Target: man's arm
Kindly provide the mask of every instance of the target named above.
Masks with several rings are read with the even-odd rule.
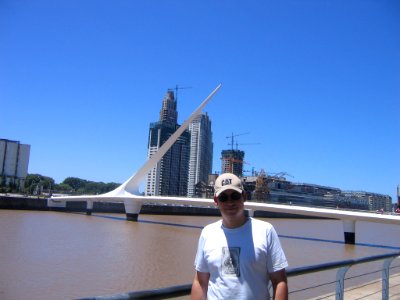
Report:
[[[269,276],[273,287],[274,296],[273,299],[278,300],[287,300],[288,298],[288,289],[287,278],[285,269],[283,269],[276,272],[270,273],[269,272]]]
[[[211,274],[202,272],[196,271],[196,273],[193,281],[191,293],[191,299],[194,300],[200,300],[207,299],[208,282],[209,282],[210,275]]]

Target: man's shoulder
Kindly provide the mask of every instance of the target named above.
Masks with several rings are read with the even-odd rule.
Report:
[[[269,230],[273,228],[273,225],[270,223],[262,220],[251,218],[250,219],[252,223],[252,226],[257,228],[262,229]]]
[[[213,223],[211,223],[207,225],[203,228],[203,233],[211,232],[215,232],[215,230],[220,229],[222,225],[222,221],[220,220],[217,221]]]

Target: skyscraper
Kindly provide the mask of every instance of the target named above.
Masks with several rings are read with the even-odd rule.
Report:
[[[183,196],[187,196],[188,176],[189,162],[190,140],[189,132],[185,131],[172,147],[167,152],[160,161],[148,174],[145,190],[145,195]],[[174,97],[173,91],[168,91],[162,102],[162,107],[160,113],[160,120],[150,124],[148,143],[148,157],[151,157],[176,130],[179,126],[177,123],[177,103]]]
[[[188,186],[188,191],[187,196],[192,198],[195,194],[195,186],[200,182],[207,184],[208,180],[208,176],[212,171],[213,147],[212,139],[211,122],[207,114],[198,115],[189,126],[190,140],[190,152]]]

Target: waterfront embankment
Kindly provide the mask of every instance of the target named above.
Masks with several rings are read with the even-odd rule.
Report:
[[[47,198],[30,197],[14,195],[0,195],[0,209],[28,210],[51,211],[78,212],[86,212],[86,201],[71,201],[66,203],[66,207],[48,207],[47,202]],[[199,216],[220,216],[219,210],[215,207],[200,207],[181,205],[170,205],[144,204],[141,209],[140,214],[165,215],[176,215]],[[124,203],[94,202],[92,212],[95,213],[125,213]],[[312,217],[292,214],[280,213],[276,213],[264,211],[254,211],[254,217],[279,218],[287,218],[318,219],[318,217]]]

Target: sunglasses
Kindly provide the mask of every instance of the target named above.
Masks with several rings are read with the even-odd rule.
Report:
[[[225,193],[221,193],[218,197],[218,200],[221,202],[225,202],[229,199],[236,201],[241,199],[242,195],[241,193],[235,191],[229,195]]]

